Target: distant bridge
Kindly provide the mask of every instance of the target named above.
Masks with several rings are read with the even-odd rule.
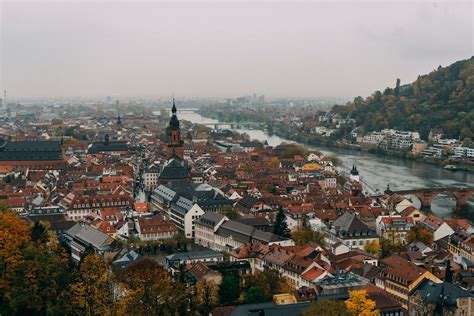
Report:
[[[231,129],[248,128],[254,128],[258,129],[266,127],[266,123],[252,122],[208,122],[210,123],[205,122],[203,123],[197,123],[200,125],[204,125],[209,127],[213,127],[218,130],[218,127],[226,126],[230,126]]]
[[[178,113],[183,112],[184,114],[184,112],[188,113],[189,112],[193,112],[193,113],[199,110],[200,109],[194,108],[181,108],[177,110]],[[167,111],[170,112],[172,111],[168,109]]]
[[[467,188],[463,187],[436,187],[432,188],[424,188],[404,190],[394,191],[391,192],[404,196],[411,195],[416,197],[420,200],[422,209],[431,209],[431,203],[438,195],[442,194],[446,194],[450,195],[455,198],[456,202],[456,206],[463,206],[468,205],[470,197],[474,197],[474,187]],[[380,196],[380,190],[373,187],[368,183],[361,177],[359,181],[363,184],[363,188],[376,196]],[[350,175],[350,170],[344,166],[338,168],[340,173],[348,179]]]
[[[448,194],[452,196],[456,199],[456,206],[463,206],[468,205],[469,198],[474,196],[474,187],[469,188],[453,187],[437,187],[433,188],[429,188],[415,189],[396,191],[392,192],[402,195],[412,195],[417,197],[420,200],[422,209],[430,209],[432,200],[437,196],[441,194]]]

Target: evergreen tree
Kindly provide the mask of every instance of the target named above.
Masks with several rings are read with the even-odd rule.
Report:
[[[289,238],[291,236],[286,219],[286,217],[282,207],[280,207],[276,215],[275,220],[274,227],[274,231],[273,231],[276,235]]]
[[[42,243],[46,243],[49,239],[47,227],[41,223],[39,222],[35,222],[35,223],[31,228],[31,240],[35,242]]]
[[[223,279],[219,289],[219,300],[221,304],[227,305],[231,305],[235,303],[239,297],[240,293],[240,282],[238,274],[234,271],[228,272],[223,275]]]
[[[451,265],[450,260],[447,260],[447,263],[445,276],[444,281],[446,282],[450,282],[450,284],[453,280],[453,272],[451,268]]]
[[[248,291],[245,297],[245,301],[247,304],[251,304],[262,303],[266,301],[265,295],[263,291],[260,287],[251,287]]]

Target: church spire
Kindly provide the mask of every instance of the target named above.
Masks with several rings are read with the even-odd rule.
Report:
[[[181,136],[180,123],[177,116],[177,110],[174,97],[173,98],[173,105],[171,110],[172,114],[166,132],[168,142],[167,151],[167,155],[169,159],[176,157],[183,159],[184,155],[183,141],[181,140]]]
[[[175,99],[173,96],[173,102],[172,111],[173,115],[176,115],[177,111],[175,103]]]
[[[175,99],[173,98],[172,114],[169,125],[169,128],[172,129],[176,130],[179,129],[179,121],[177,117],[177,111],[175,103]]]

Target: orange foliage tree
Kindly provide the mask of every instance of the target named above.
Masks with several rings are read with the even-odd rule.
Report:
[[[18,215],[11,211],[6,210],[0,212],[0,271],[1,275],[0,282],[0,297],[2,298],[9,289],[9,281],[15,269],[22,261],[22,256],[21,252],[28,244],[30,240],[29,227],[26,221],[20,218]]]
[[[376,309],[376,303],[367,296],[367,292],[364,290],[355,290],[349,292],[350,297],[345,302],[346,307],[350,314],[356,316],[376,316],[380,315],[380,311]]]

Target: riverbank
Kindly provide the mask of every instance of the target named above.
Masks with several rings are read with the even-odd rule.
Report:
[[[380,155],[358,150],[330,146],[318,145],[315,149],[332,156],[336,156],[340,160],[346,169],[355,164],[358,169],[362,179],[372,187],[381,191],[386,189],[388,183],[393,190],[401,190],[440,187],[472,187],[474,180],[474,173],[464,172],[465,171],[454,172],[446,170],[437,166],[409,159],[402,159],[397,157],[385,155]],[[225,127],[235,132],[248,134],[250,138],[265,142],[272,146],[276,146],[285,142],[299,142],[280,137],[274,134],[270,135],[267,131],[251,129]],[[455,201],[447,195],[440,195],[432,201],[432,209],[433,213],[439,216],[449,216],[455,205]],[[197,124],[222,124],[225,122],[200,115],[197,110],[191,111],[187,110],[182,112],[178,110],[179,118]]]
[[[450,172],[460,171],[465,172],[474,173],[474,166],[467,166],[463,165],[458,162],[445,159],[438,159],[423,157],[419,155],[415,155],[410,152],[406,153],[388,152],[377,148],[367,149],[355,144],[345,143],[330,137],[325,137],[317,135],[285,132],[271,125],[271,128],[260,130],[267,133],[270,136],[275,136],[286,139],[290,141],[299,143],[306,146],[319,148],[320,147],[343,149],[347,149],[357,151],[362,151],[377,155],[392,157],[409,161],[414,161],[425,164],[436,166],[439,168],[443,168],[447,165],[454,165],[456,169],[449,169]],[[196,111],[199,114],[211,119],[216,120],[220,123],[227,123],[211,113]]]

